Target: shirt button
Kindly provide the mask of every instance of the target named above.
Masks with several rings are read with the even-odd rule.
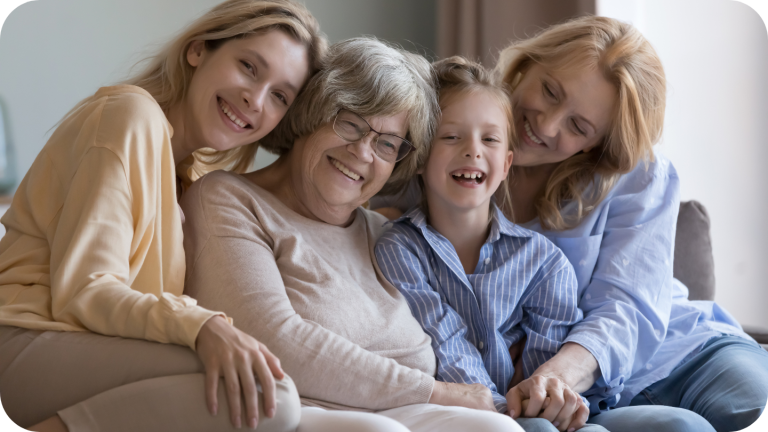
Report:
[[[652,366],[649,362],[647,365],[646,363],[646,369],[650,370],[651,368],[652,370]]]
[[[486,258],[484,261],[485,265],[488,265],[490,262],[491,261],[490,258]]]
[[[481,350],[483,349],[484,345],[484,344],[481,340],[478,344],[478,348]]]
[[[591,293],[590,295],[589,293],[585,295],[585,297],[587,300],[591,299]]]
[[[659,332],[661,331],[657,329],[656,331],[655,329],[655,335],[658,337],[660,337],[661,332]]]

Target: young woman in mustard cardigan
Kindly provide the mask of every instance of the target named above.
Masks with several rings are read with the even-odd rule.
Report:
[[[316,21],[304,7],[288,0],[229,0],[210,10],[153,58],[145,71],[122,85],[102,88],[75,107],[60,123],[22,181],[2,222],[8,231],[0,242],[0,391],[4,408],[12,421],[37,431],[119,430],[226,430],[244,425],[266,431],[292,430],[298,422],[299,404],[294,385],[281,371],[279,361],[264,345],[229,323],[224,313],[200,308],[193,299],[183,295],[185,261],[182,237],[183,216],[176,202],[180,192],[200,175],[217,168],[245,171],[255,156],[257,143],[278,124],[322,58],[326,44]]]

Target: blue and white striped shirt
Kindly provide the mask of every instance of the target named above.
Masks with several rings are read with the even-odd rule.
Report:
[[[448,382],[483,384],[491,390],[497,410],[503,413],[507,410],[505,395],[515,369],[508,351],[509,347],[527,335],[523,357],[524,376],[528,377],[541,365],[556,354],[572,325],[582,319],[583,315],[577,304],[577,280],[573,269],[565,255],[544,236],[513,224],[493,205],[490,235],[481,248],[478,264],[473,274],[466,274],[453,245],[427,223],[425,214],[417,206],[405,214],[376,242],[375,255],[385,277],[404,294],[414,315],[430,337],[438,361],[437,380]]]

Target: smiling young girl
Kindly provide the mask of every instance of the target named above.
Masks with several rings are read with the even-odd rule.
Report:
[[[61,122],[18,187],[11,206],[2,219],[7,231],[0,244],[0,389],[4,409],[13,421],[37,431],[88,430],[225,430],[243,425],[264,430],[292,430],[298,422],[298,400],[292,383],[284,378],[277,359],[259,342],[228,323],[223,313],[205,309],[183,294],[185,261],[182,239],[182,219],[177,202],[180,186],[215,168],[242,170],[250,165],[258,142],[274,129],[322,59],[326,43],[314,18],[305,7],[287,0],[229,0],[202,16],[148,63],[146,71],[123,85],[102,88],[79,104]],[[205,412],[206,403],[211,413],[229,412],[215,417]]]
[[[515,371],[507,349],[527,335],[523,363],[524,375],[528,376],[557,352],[572,325],[582,319],[582,312],[576,305],[576,284],[573,269],[562,252],[542,236],[513,224],[502,213],[493,198],[500,184],[504,184],[513,159],[510,100],[506,91],[493,85],[489,74],[479,65],[456,56],[435,63],[439,81],[442,116],[428,159],[419,172],[422,189],[422,203],[408,211],[381,237],[375,248],[377,259],[385,277],[404,294],[414,315],[431,338],[438,363],[437,379],[441,381],[485,384],[497,412],[507,412],[506,393]],[[576,393],[564,386],[562,396],[566,403],[574,406],[583,403]]]

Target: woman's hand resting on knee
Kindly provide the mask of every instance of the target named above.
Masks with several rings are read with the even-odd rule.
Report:
[[[511,389],[506,396],[509,412],[513,418],[524,417],[532,418],[536,417],[543,418],[551,422],[560,431],[574,431],[584,426],[588,418],[589,410],[577,392],[571,390],[559,377],[539,375],[534,374]]]
[[[231,422],[237,428],[241,427],[241,394],[244,398],[247,426],[255,429],[259,419],[258,400],[258,393],[256,385],[256,376],[262,388],[264,411],[268,417],[273,417],[276,410],[276,401],[275,378],[283,379],[284,375],[277,357],[270,352],[265,345],[231,325],[222,316],[216,316],[205,322],[198,335],[196,345],[197,352],[206,369],[206,399],[210,413],[216,415],[218,409],[217,390],[220,377],[224,377],[229,405]]]
[[[493,398],[489,389],[485,386],[481,384],[470,384],[450,383],[435,381],[435,385],[429,403],[446,406],[461,406],[474,409],[487,410],[496,412]]]

